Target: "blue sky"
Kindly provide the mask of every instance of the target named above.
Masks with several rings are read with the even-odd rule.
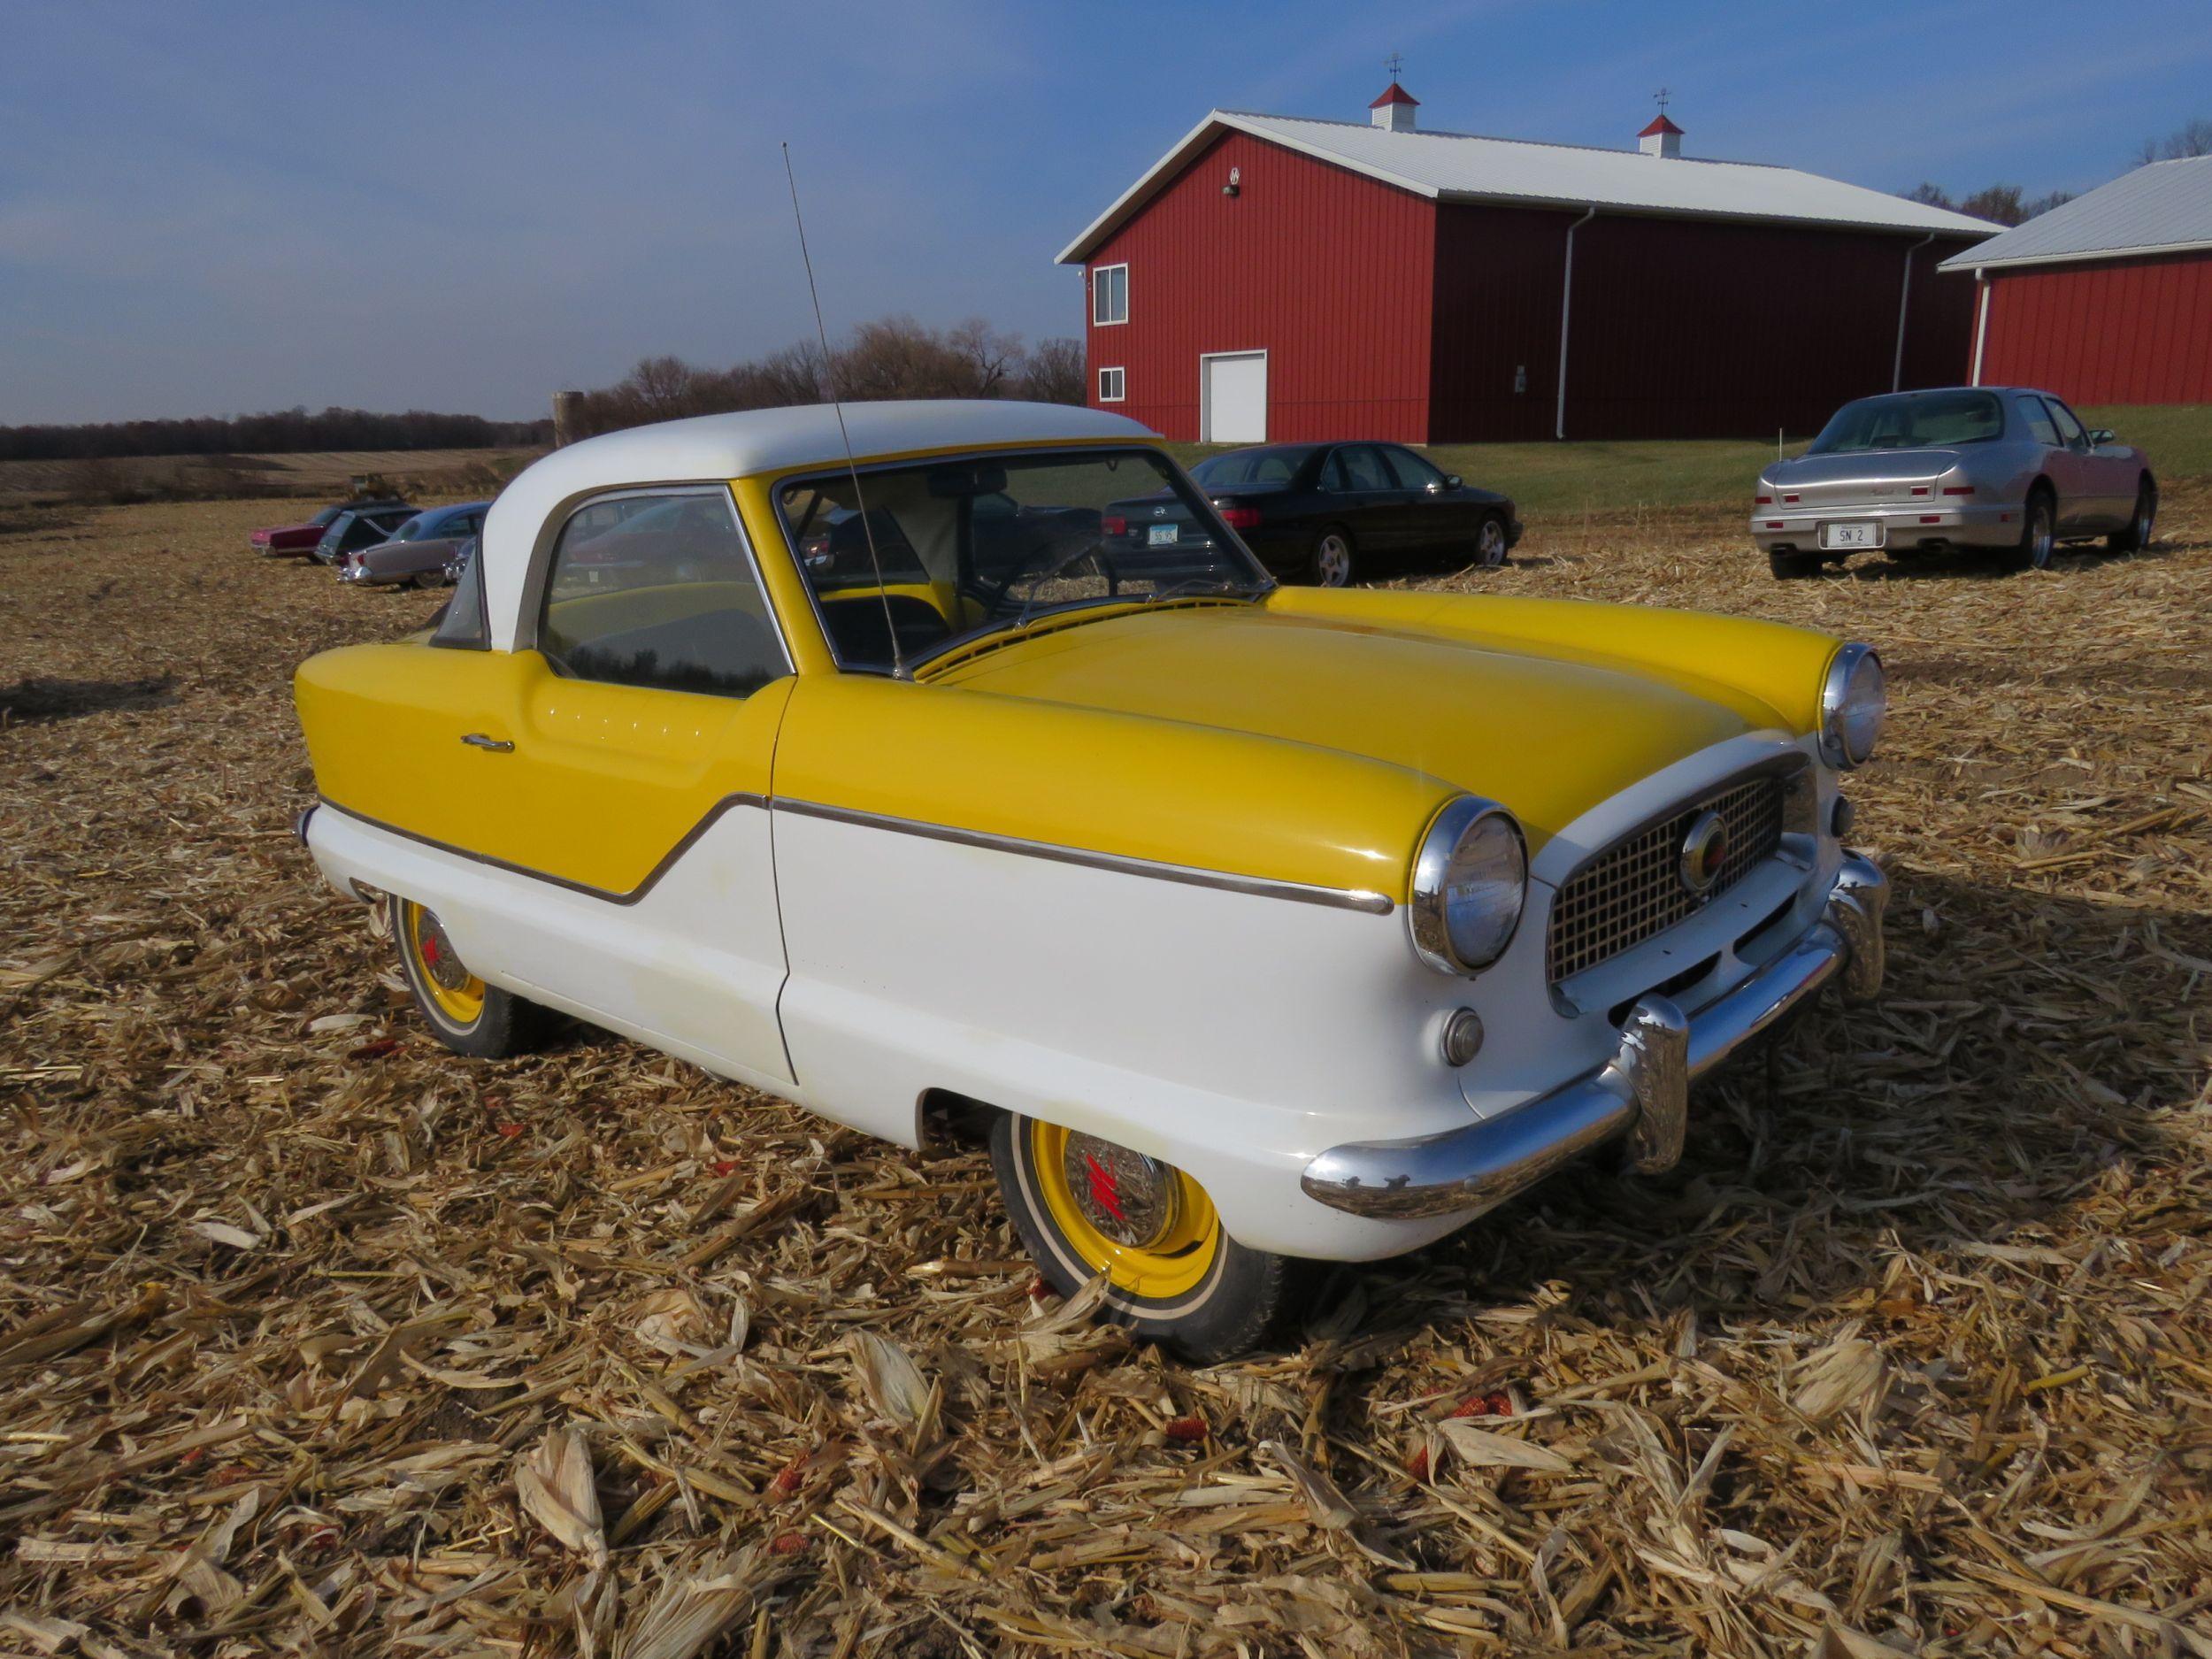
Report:
[[[235,412],[304,403],[536,414],[558,386],[606,384],[642,355],[669,351],[717,365],[787,344],[811,329],[777,143],[792,142],[831,329],[895,311],[941,324],[979,314],[1028,337],[1079,332],[1079,282],[1051,255],[1211,106],[1361,119],[1395,50],[1426,127],[1626,147],[1665,84],[1690,153],[1790,165],[1893,191],[1932,178],[1959,195],[1993,180],[2084,190],[2126,169],[2139,142],[2212,112],[2212,18],[2203,0],[1915,4],[1581,0],[1348,7],[1340,4],[104,4],[96,0],[4,0],[0,48],[0,423]]]

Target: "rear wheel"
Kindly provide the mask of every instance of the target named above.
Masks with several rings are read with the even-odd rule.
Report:
[[[1824,563],[1820,554],[1787,551],[1770,551],[1768,556],[1771,573],[1776,580],[1790,580],[1812,577],[1817,574]]]
[[[527,1050],[542,1033],[544,1010],[511,993],[486,984],[465,965],[434,913],[420,904],[392,894],[388,899],[388,914],[404,975],[419,1013],[439,1041],[454,1051],[475,1057],[501,1058]]]
[[[1484,514],[1478,529],[1474,554],[1474,564],[1484,568],[1495,568],[1507,564],[1509,550],[1506,531],[1502,521],[1496,514]]]
[[[1103,1272],[1109,1280],[1099,1316],[1202,1363],[1228,1358],[1263,1342],[1287,1310],[1301,1263],[1247,1248],[1227,1236],[1203,1187],[1184,1171],[1102,1139],[1009,1112],[993,1122],[990,1142],[995,1174],[1017,1229],[1053,1289],[1067,1296]]]
[[[2122,553],[2137,551],[2150,545],[2154,529],[2158,503],[2157,488],[2152,478],[2147,474],[2139,481],[2134,511],[2128,526],[2108,538],[2107,545],[2111,551]]]
[[[1342,588],[1351,583],[1355,566],[1355,549],[1351,534],[1340,526],[1332,526],[1322,532],[1316,541],[1309,557],[1308,578],[1317,586]]]
[[[2018,568],[2048,569],[2057,549],[2055,497],[2047,485],[2038,484],[2031,490],[2024,506],[2021,537],[2012,554],[2012,563]]]

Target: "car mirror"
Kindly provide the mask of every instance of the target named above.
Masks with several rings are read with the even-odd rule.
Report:
[[[1446,480],[1446,488],[1455,490],[1463,487],[1463,479],[1458,475],[1448,475]]]
[[[2112,430],[2102,428],[2089,429],[2086,435],[2090,447],[2096,447],[2115,442],[2115,434]]]

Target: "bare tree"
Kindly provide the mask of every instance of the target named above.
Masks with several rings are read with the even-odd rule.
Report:
[[[1912,189],[1901,193],[1905,199],[1924,204],[1951,210],[1955,205],[1949,195],[1940,187],[1932,182],[1924,180]]]
[[[2139,165],[2157,161],[2192,158],[2212,154],[2212,119],[2198,118],[2189,121],[2162,140],[2146,139],[2139,147],[2136,156]]]
[[[2008,227],[2019,224],[2024,218],[2021,186],[1995,183],[1969,196],[1959,205],[1959,211]]]
[[[1056,336],[1039,342],[1030,351],[1018,382],[1019,396],[1033,401],[1080,405],[1087,401],[1087,367],[1083,342],[1072,337]]]

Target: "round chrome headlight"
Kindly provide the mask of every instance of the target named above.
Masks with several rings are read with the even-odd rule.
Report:
[[[1824,758],[1832,766],[1847,769],[1862,764],[1873,754],[1886,711],[1886,678],[1878,655],[1868,645],[1855,643],[1843,646],[1831,663],[1822,689],[1820,748]]]
[[[1524,837],[1516,821],[1502,806],[1473,796],[1460,796],[1440,810],[1423,839],[1414,868],[1409,918],[1412,943],[1425,962],[1443,972],[1467,975],[1492,964],[1503,954],[1517,926],[1525,900],[1527,868]]]

